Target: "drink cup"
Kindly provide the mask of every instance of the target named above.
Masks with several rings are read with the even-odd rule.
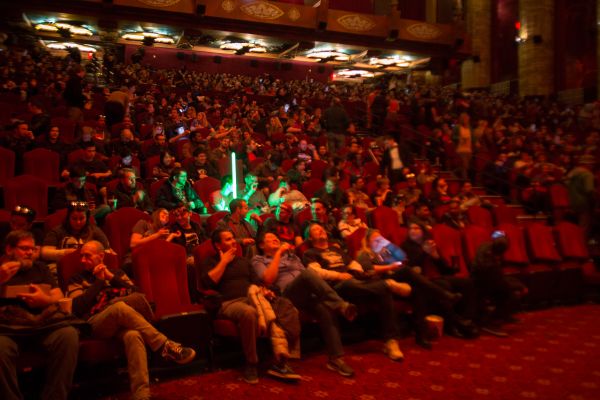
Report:
[[[71,314],[72,312],[72,299],[70,298],[63,298],[58,301],[58,306],[61,311],[66,314]]]
[[[428,334],[432,339],[437,339],[443,336],[444,322],[443,318],[439,316],[435,315],[429,315],[425,318]]]

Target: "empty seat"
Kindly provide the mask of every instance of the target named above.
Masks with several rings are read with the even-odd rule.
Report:
[[[0,184],[3,184],[5,181],[13,178],[15,173],[15,154],[13,151],[3,147],[0,147]]]
[[[4,204],[6,209],[11,209],[18,205],[25,205],[35,210],[37,214],[37,219],[42,219],[48,214],[48,185],[46,181],[35,176],[27,175],[21,175],[6,181],[4,185]]]
[[[55,183],[59,181],[60,175],[60,155],[53,151],[42,148],[38,148],[27,152],[23,154],[24,166],[24,173],[41,178],[49,183]]]
[[[151,217],[147,214],[133,207],[123,207],[109,214],[105,219],[104,230],[113,250],[117,253],[118,257],[122,261],[124,256],[127,254],[130,248],[130,243],[132,230],[136,223],[141,220],[145,220],[150,221]]]
[[[302,184],[302,190],[301,188],[302,193],[307,197],[305,198],[311,199],[317,191],[323,187],[324,187],[324,182],[320,179],[312,178]]]
[[[472,206],[467,209],[467,215],[469,220],[471,224],[487,228],[491,228],[494,226],[492,218],[490,211],[485,208],[478,206]]]
[[[437,245],[440,255],[448,265],[452,267],[456,271],[455,275],[461,277],[469,277],[469,272],[465,262],[460,231],[449,227],[443,224],[438,224],[433,227],[432,232],[433,238]]]
[[[404,242],[407,236],[407,229],[399,225],[398,216],[395,210],[385,206],[380,206],[371,211],[370,217],[372,225],[381,232],[382,235],[393,243],[399,246]]]

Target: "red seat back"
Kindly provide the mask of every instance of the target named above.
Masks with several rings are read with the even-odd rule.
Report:
[[[345,242],[347,246],[348,250],[350,256],[354,259],[362,247],[362,242],[366,235],[367,229],[365,228],[359,228],[354,232],[350,235],[345,238]]]
[[[116,252],[120,260],[122,260],[129,250],[132,230],[136,223],[141,220],[151,221],[151,217],[147,214],[133,207],[123,207],[109,214],[106,218],[104,226],[104,230],[108,239],[112,249]]]
[[[132,254],[133,258],[133,268],[137,282],[149,301],[156,303],[155,316],[158,318],[188,310],[191,305],[188,286],[188,279],[185,247],[162,240],[155,240],[135,248]]]
[[[294,160],[292,159],[286,159],[282,161],[281,167],[284,172],[286,172],[291,169],[294,163]]]
[[[203,202],[209,213],[214,211],[210,204],[210,196],[213,192],[221,189],[221,185],[219,180],[212,177],[206,177],[199,180],[194,183],[194,189],[197,193],[199,197]]]
[[[321,179],[311,178],[302,185],[302,193],[309,199],[311,199],[317,191],[323,187],[324,187],[324,183]]]
[[[153,170],[160,162],[160,156],[156,155],[158,156],[153,156],[146,159],[145,164],[145,176],[144,174],[145,179],[152,179],[153,177]]]
[[[318,179],[322,179],[323,173],[328,166],[328,165],[329,164],[324,161],[320,160],[312,160],[311,164],[310,165],[311,173],[311,177]]]
[[[494,226],[493,223],[492,216],[489,210],[479,206],[472,206],[467,209],[467,215],[470,222],[474,225],[487,228],[491,228]]]
[[[59,172],[60,157],[58,153],[44,148],[39,148],[27,152],[23,154],[24,166],[24,173],[29,175],[36,176],[50,183],[58,182],[60,171]]]
[[[296,214],[295,214],[294,218],[296,225],[300,230],[305,222],[310,220],[314,217],[312,215],[311,208],[309,207],[305,207]],[[300,233],[303,234],[303,232]]]
[[[15,154],[13,151],[3,147],[0,147],[0,184],[3,184],[5,181],[13,178],[15,173]]]
[[[37,218],[43,219],[48,214],[48,186],[47,182],[37,177],[29,175],[21,175],[6,181],[4,185],[4,205],[6,209],[11,209],[18,205],[25,205],[33,209],[37,212]]]
[[[490,240],[491,230],[490,228],[473,225],[469,225],[464,228],[462,232],[464,245],[465,254],[465,260],[468,265],[472,265],[476,255],[477,249],[485,242]]]
[[[407,234],[407,229],[399,225],[398,216],[395,210],[385,206],[380,206],[371,211],[371,219],[373,226],[380,231],[382,235],[393,243],[399,246],[406,240]]]
[[[504,205],[500,205],[493,208],[493,212],[496,225],[505,224],[517,224],[517,219],[518,209]]]
[[[551,227],[538,223],[534,223],[526,226],[526,232],[529,242],[529,247],[531,259],[535,261],[558,262],[562,260],[557,250],[552,229]]]
[[[584,231],[580,226],[567,222],[559,222],[554,228],[555,236],[559,251],[563,258],[585,260],[589,259],[590,255],[586,243]]]
[[[432,232],[433,238],[437,245],[440,255],[449,266],[458,266],[458,271],[455,275],[462,277],[467,277],[469,273],[465,262],[460,231],[449,227],[443,224],[438,224],[433,227]]]
[[[554,184],[549,187],[549,192],[551,204],[554,209],[559,208],[567,208],[570,206],[568,190],[563,184]]]
[[[166,182],[168,178],[163,178],[154,182],[150,185],[150,191],[149,195],[153,202],[156,202],[158,192],[161,186]]]
[[[528,264],[529,260],[525,238],[523,229],[516,224],[505,223],[499,225],[498,229],[505,232],[509,242],[508,248],[503,257],[505,262],[516,264]]]
[[[215,230],[217,223],[221,220],[227,215],[230,213],[227,211],[219,211],[208,217],[206,221],[208,232],[211,232]]]

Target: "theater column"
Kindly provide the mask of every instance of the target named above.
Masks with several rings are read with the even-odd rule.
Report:
[[[479,88],[488,87],[490,83],[491,67],[490,58],[491,26],[491,0],[480,0],[476,1],[467,1],[466,20],[467,31],[471,40],[473,57],[466,60],[462,63],[461,70],[461,84],[463,89]]]
[[[521,31],[520,36],[523,41],[518,44],[519,84],[519,92],[521,96],[538,95],[551,95],[555,90],[554,64],[555,60],[554,47],[554,0],[519,0],[519,19],[521,23]]]

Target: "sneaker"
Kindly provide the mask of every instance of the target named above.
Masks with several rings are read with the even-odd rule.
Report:
[[[195,358],[196,352],[191,348],[182,346],[181,344],[168,340],[164,344],[161,355],[164,359],[175,362],[179,364],[186,364],[190,362]]]
[[[400,349],[397,340],[393,339],[389,339],[385,344],[383,350],[386,355],[391,359],[395,361],[401,361],[404,359],[404,355]]]
[[[267,374],[277,378],[283,379],[285,380],[296,381],[301,379],[301,376],[293,371],[290,366],[286,363],[282,363],[278,365],[276,364],[272,366],[267,370]]]
[[[501,328],[487,325],[489,326],[487,326],[481,327],[480,330],[487,333],[497,337],[507,337],[509,336],[507,332],[503,331]]]
[[[341,375],[345,377],[350,377],[354,375],[354,370],[348,365],[344,361],[341,357],[335,359],[331,359],[327,362],[326,367],[331,370],[336,372]]]
[[[340,312],[343,317],[347,320],[349,321],[353,321],[357,316],[357,309],[355,305],[351,303],[344,303],[344,305],[340,308]]]
[[[257,384],[259,380],[258,377],[258,373],[256,365],[252,364],[248,364],[245,368],[243,374],[243,379],[246,383],[251,384]]]

